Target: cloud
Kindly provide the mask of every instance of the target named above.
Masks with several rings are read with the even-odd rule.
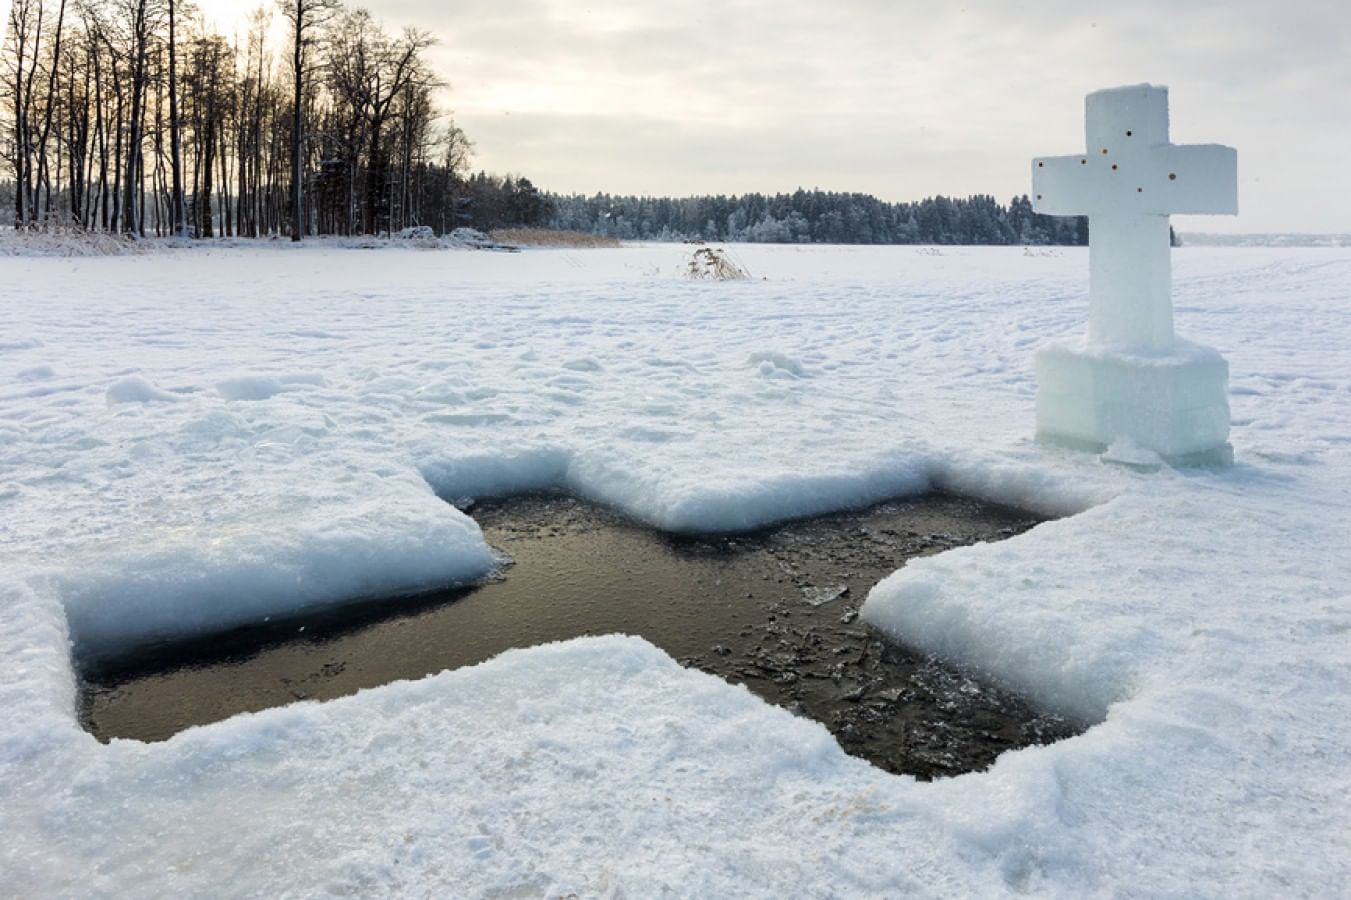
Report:
[[[1237,145],[1243,179],[1240,220],[1198,220],[1200,228],[1351,230],[1351,199],[1342,160],[1351,135],[1351,21],[1340,0],[1211,0],[1183,4],[1172,0],[931,3],[912,0],[755,0],[600,0],[584,6],[572,0],[465,0],[451,4],[395,0],[369,0],[367,5],[391,26],[416,25],[440,37],[433,62],[451,87],[442,100],[477,144],[477,164],[490,170],[522,172],[550,190],[662,194],[791,190],[799,186],[868,191],[898,201],[935,193],[991,193],[1002,198],[1027,191],[1030,156],[1073,151],[1083,142],[1082,96],[1096,88],[1145,81],[1171,85],[1175,141]]]

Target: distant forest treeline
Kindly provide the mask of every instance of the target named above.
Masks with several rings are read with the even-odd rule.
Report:
[[[939,196],[916,202],[888,203],[866,194],[799,190],[791,194],[692,197],[680,199],[625,196],[550,196],[550,226],[632,240],[673,240],[690,239],[782,243],[1044,245],[1085,245],[1089,239],[1085,217],[1050,217],[1034,213],[1028,196],[1014,197],[1006,207],[985,194],[962,199]]]
[[[427,60],[435,36],[413,28],[391,35],[367,12],[338,0],[266,0],[251,13],[242,33],[229,37],[212,29],[188,0],[13,0],[0,46],[0,217],[22,228],[71,228],[127,234],[252,237],[379,234],[426,226],[441,234],[463,225],[483,229],[546,225],[624,239],[891,244],[1083,244],[1088,240],[1085,220],[1036,216],[1026,195],[1002,205],[989,195],[891,204],[865,194],[798,190],[791,194],[668,198],[546,195],[526,177],[470,174],[472,142],[434,102],[442,82]],[[284,41],[273,41],[273,17],[285,23]]]

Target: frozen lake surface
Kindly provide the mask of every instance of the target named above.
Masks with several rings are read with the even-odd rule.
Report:
[[[1178,333],[1218,349],[1231,363],[1233,469],[1139,472],[1033,443],[1033,348],[1080,332],[1086,319],[1086,254],[1080,250],[733,247],[753,281],[693,284],[679,278],[686,247],[513,254],[267,247],[90,259],[0,258],[0,821],[0,881],[26,895],[398,894],[479,896],[1036,894],[1338,895],[1351,878],[1351,563],[1341,548],[1351,543],[1351,249],[1182,248],[1173,255]],[[397,595],[480,576],[494,561],[478,525],[444,501],[561,488],[668,531],[731,531],[937,489],[1066,517],[1010,538],[914,560],[870,591],[862,618],[910,645],[951,660],[1089,728],[1076,738],[1005,754],[987,771],[926,784],[847,756],[828,731],[628,636],[598,636],[507,653],[476,666],[195,727],[162,742],[98,741],[79,726],[73,660],[313,610],[352,596]]]

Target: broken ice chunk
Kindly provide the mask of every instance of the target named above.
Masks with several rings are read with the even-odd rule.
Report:
[[[1111,443],[1099,458],[1104,462],[1111,463],[1142,471],[1156,471],[1164,465],[1165,461],[1159,454],[1145,447],[1128,437],[1120,437]]]
[[[803,599],[811,606],[818,607],[833,601],[847,593],[849,589],[847,585],[837,585],[839,586],[816,587],[810,586],[801,588]]]

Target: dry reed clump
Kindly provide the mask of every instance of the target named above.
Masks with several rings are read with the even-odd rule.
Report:
[[[616,248],[621,246],[620,240],[611,237],[575,231],[539,228],[510,228],[490,231],[491,238],[499,243],[527,246],[574,248]]]
[[[700,247],[691,254],[685,273],[686,278],[698,280],[742,280],[750,277],[749,272],[730,257],[727,251],[720,248]]]

